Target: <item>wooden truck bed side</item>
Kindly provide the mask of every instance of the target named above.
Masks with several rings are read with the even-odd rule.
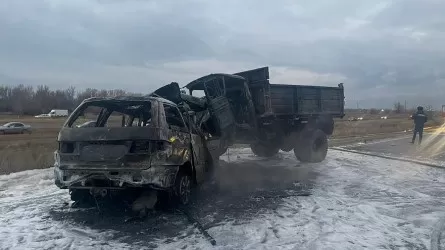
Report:
[[[268,67],[255,69],[234,74],[247,78],[249,87],[257,114],[260,115],[267,113],[271,113],[278,116],[312,116],[322,114],[328,114],[334,117],[344,117],[344,90],[342,85],[337,87],[316,86],[302,85],[270,84]]]
[[[270,99],[272,112],[276,115],[292,115],[307,116],[321,114],[328,114],[334,117],[342,117],[344,113],[344,93],[343,88],[339,87],[310,86],[298,85],[286,85],[270,84]]]

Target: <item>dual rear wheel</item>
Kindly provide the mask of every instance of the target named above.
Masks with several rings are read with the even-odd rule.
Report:
[[[328,143],[327,136],[320,128],[315,130],[307,131],[303,132],[295,144],[294,149],[294,153],[298,160],[302,162],[306,162],[315,163],[323,161],[326,157],[328,149]],[[280,147],[273,143],[269,144],[265,142],[258,142],[251,145],[251,149],[254,154],[261,157],[271,157],[277,154],[280,149]],[[293,150],[291,149],[286,151]]]

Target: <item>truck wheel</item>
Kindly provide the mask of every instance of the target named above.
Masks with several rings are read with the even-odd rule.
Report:
[[[180,170],[177,175],[175,183],[175,188],[174,192],[175,196],[175,200],[181,205],[186,205],[189,203],[191,195],[192,184],[192,180],[190,175],[185,172],[187,171]]]
[[[274,145],[269,146],[265,146],[267,145],[260,143],[250,144],[252,152],[256,155],[262,157],[271,157],[275,155],[279,152],[279,147],[273,146]]]
[[[326,158],[328,147],[328,142],[326,134],[322,130],[318,129],[304,135],[300,143],[294,149],[294,153],[298,160],[302,162],[306,162],[315,163],[322,162]]]

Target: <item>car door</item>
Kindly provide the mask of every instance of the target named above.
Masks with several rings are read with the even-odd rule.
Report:
[[[19,123],[15,123],[14,128],[14,133],[17,134],[23,133],[24,128],[24,124]]]
[[[186,118],[191,134],[191,143],[193,155],[193,162],[195,167],[196,177],[197,182],[202,182],[205,178],[205,174],[210,170],[210,166],[207,161],[208,161],[207,157],[208,157],[207,149],[205,143],[205,139],[203,134],[199,133],[199,129],[197,128],[197,124],[195,124],[193,117],[187,116]]]
[[[169,127],[170,135],[169,139],[171,143],[172,147],[172,153],[169,159],[170,162],[180,165],[190,160],[191,152],[190,144],[191,142],[191,137],[188,129],[177,107],[167,104],[163,104],[165,113],[166,121]]]
[[[19,133],[18,130],[20,129],[17,124],[18,123],[12,123],[10,124],[9,124],[6,130],[5,129],[6,134],[15,134]]]
[[[211,115],[218,134],[221,135],[225,133],[230,134],[235,126],[235,119],[228,100],[226,96],[225,97],[224,77],[214,77],[205,81],[204,85],[206,97],[208,104],[209,111]]]

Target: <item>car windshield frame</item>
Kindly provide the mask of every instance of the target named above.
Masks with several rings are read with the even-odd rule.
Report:
[[[137,110],[140,108],[144,108],[144,106],[149,106],[149,113],[151,118],[151,112],[152,102],[148,99],[143,100],[100,100],[88,101],[81,104],[69,117],[64,125],[66,127],[77,128],[74,125],[75,121],[81,116],[82,112],[86,110],[90,107],[94,107],[101,108],[101,111],[98,115],[96,119],[105,119],[105,124],[112,113],[117,112],[121,113],[125,115],[131,116],[135,114],[132,110]],[[82,125],[87,122],[92,122],[92,120],[85,122],[79,125]]]

